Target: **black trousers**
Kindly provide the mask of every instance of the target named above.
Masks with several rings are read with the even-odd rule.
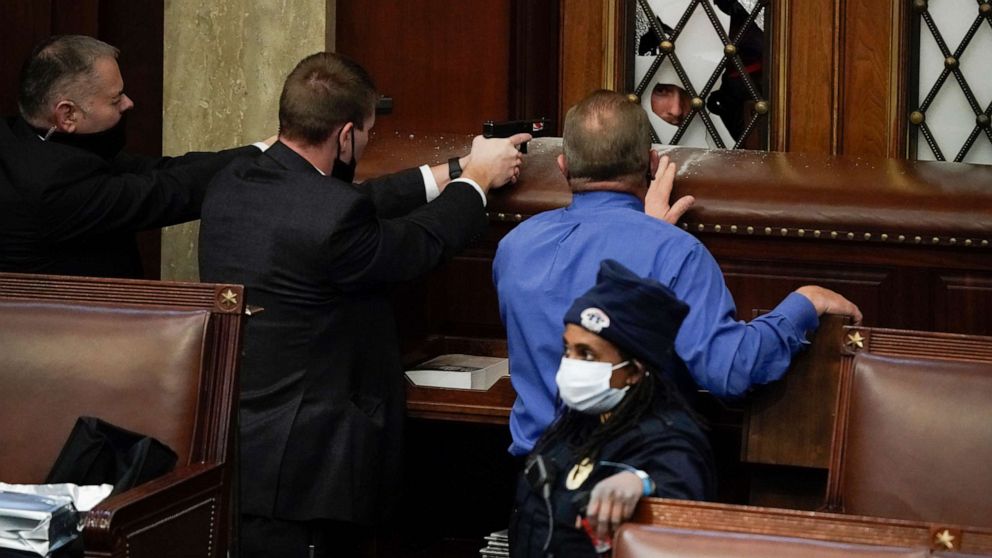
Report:
[[[374,529],[352,523],[329,520],[289,521],[251,515],[242,515],[240,527],[240,558],[352,558],[374,558],[376,554],[376,542]]]

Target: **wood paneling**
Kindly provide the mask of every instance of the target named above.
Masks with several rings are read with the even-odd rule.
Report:
[[[893,0],[889,1],[862,2],[848,1],[844,3],[844,54],[843,99],[840,122],[841,138],[838,147],[838,153],[890,157],[901,157],[904,152],[903,137],[905,130],[905,56],[902,50],[906,24],[903,7],[908,3]]]
[[[36,0],[3,0],[3,17],[0,23],[0,94],[0,115],[12,115],[18,112],[17,103],[19,76],[23,60],[29,55],[34,45],[51,33],[51,2]]]
[[[837,94],[835,80],[838,39],[836,35],[836,9],[835,0],[809,0],[801,2],[792,2],[781,5],[789,10],[789,44],[775,46],[788,50],[788,78],[786,98],[788,105],[788,120],[784,123],[786,142],[784,150],[823,153],[833,153],[836,140],[834,113]]]
[[[558,121],[559,91],[559,60],[557,55],[560,38],[560,8],[558,0],[513,0],[511,36],[510,117],[514,119],[527,119],[547,117]]]
[[[980,332],[984,335],[992,335],[992,278],[989,274],[971,273],[957,273],[937,272],[934,306],[934,330],[958,333]]]
[[[394,99],[393,113],[377,119],[376,127],[379,134],[396,132],[437,133],[480,133],[484,120],[506,120],[510,114],[511,0],[495,0],[484,2],[450,2],[441,4],[427,0],[338,0],[337,5],[337,50],[354,58],[370,72],[380,92]]]
[[[563,117],[565,112],[592,91],[602,87],[605,50],[605,19],[604,0],[561,0],[561,96],[559,122]]]

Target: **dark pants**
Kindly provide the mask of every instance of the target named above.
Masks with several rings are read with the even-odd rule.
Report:
[[[374,558],[376,554],[376,543],[373,529],[347,522],[329,520],[289,521],[250,515],[241,515],[240,538],[240,558],[334,558],[341,557]]]

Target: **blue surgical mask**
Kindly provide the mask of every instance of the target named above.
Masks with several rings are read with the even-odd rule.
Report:
[[[577,411],[589,414],[601,414],[612,410],[619,404],[628,390],[629,386],[619,389],[609,386],[613,371],[628,365],[630,361],[624,361],[615,365],[607,362],[587,361],[563,357],[556,378],[560,396],[568,407]]]

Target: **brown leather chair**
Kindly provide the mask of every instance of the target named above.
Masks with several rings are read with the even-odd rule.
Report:
[[[992,338],[986,337],[848,327],[847,350],[841,364],[841,388],[834,443],[834,460],[828,487],[831,509],[853,514],[992,527],[992,373]]]
[[[0,274],[0,480],[13,483],[42,483],[79,415],[95,416],[132,431],[153,436],[172,448],[179,456],[177,468],[165,476],[107,499],[87,515],[83,534],[87,556],[225,556],[227,549],[232,451],[243,298],[241,286]]]
[[[694,530],[627,523],[621,526],[615,537],[613,558],[723,558],[727,557],[744,558],[763,558],[771,556],[778,558],[928,558],[930,553],[927,547],[909,548],[848,543],[832,541],[819,541],[794,537],[787,537],[705,530]]]

